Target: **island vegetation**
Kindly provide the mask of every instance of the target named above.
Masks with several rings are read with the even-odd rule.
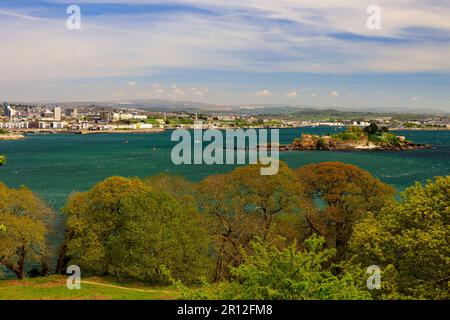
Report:
[[[24,137],[22,134],[15,132],[11,132],[4,130],[6,129],[0,128],[0,140],[17,140],[24,139]]]
[[[338,150],[408,150],[430,148],[430,146],[426,145],[415,144],[408,140],[402,136],[398,136],[390,132],[387,127],[379,127],[376,123],[372,123],[364,128],[354,126],[347,128],[345,132],[334,134],[330,134],[323,136],[303,134],[301,138],[296,138],[293,143],[287,146],[282,146],[281,150],[285,151],[290,150],[325,150],[329,151]]]
[[[70,298],[74,295],[64,288],[63,278],[52,274],[64,274],[69,265],[79,265],[82,270],[82,291],[87,299],[95,299],[95,287],[100,297],[123,299],[125,294],[118,294],[117,290],[129,290],[129,297],[155,299],[159,298],[212,299],[449,299],[450,285],[449,209],[450,175],[412,186],[397,199],[394,189],[358,167],[337,162],[327,162],[294,169],[281,162],[279,174],[274,176],[260,176],[260,164],[241,167],[229,173],[210,176],[195,184],[178,176],[160,175],[144,179],[113,177],[99,183],[90,190],[71,195],[62,211],[67,218],[65,241],[58,250],[47,244],[56,221],[54,211],[27,188],[12,189],[0,184],[0,264],[21,279],[14,287],[10,281],[0,281],[0,298],[10,298],[12,292],[20,292],[22,298],[36,298],[37,291],[48,295],[39,298]],[[381,269],[381,287],[369,291],[367,285],[367,268],[374,265]],[[47,281],[60,288],[49,293],[42,286]],[[29,282],[29,289],[21,285],[22,281]],[[108,289],[99,288],[103,283]]]

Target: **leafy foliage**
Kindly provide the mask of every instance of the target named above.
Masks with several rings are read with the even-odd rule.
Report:
[[[450,299],[450,248],[449,244],[450,234],[450,176],[444,177],[438,177],[434,183],[430,181],[425,185],[417,184],[403,192],[401,203],[394,203],[384,208],[378,216],[370,215],[356,225],[349,247],[353,256],[351,262],[366,264],[364,265],[376,264],[385,269],[389,268],[395,276],[389,281],[385,281],[384,296],[389,297],[398,294],[417,298]]]
[[[377,144],[383,144],[396,146],[400,146],[400,140],[395,134],[389,133],[387,127],[379,127],[375,123],[371,123],[371,124],[363,129],[359,127],[354,126],[350,127],[344,132],[337,134],[332,135],[332,138],[337,141],[354,142],[371,142]]]
[[[2,166],[6,164],[6,156],[2,155],[0,155],[0,166]]]
[[[357,167],[337,162],[308,165],[293,172],[285,163],[280,163],[279,173],[274,176],[260,176],[260,164],[241,167],[227,174],[211,176],[196,184],[176,176],[158,175],[141,180],[113,177],[98,184],[87,192],[73,194],[63,210],[67,215],[67,237],[62,256],[81,267],[84,274],[110,276],[119,279],[153,282],[171,282],[182,291],[184,298],[195,299],[449,299],[450,269],[450,177],[440,177],[423,185],[417,184],[404,192],[400,202],[394,200],[394,189]],[[25,262],[41,262],[47,251],[46,240],[53,217],[51,210],[27,188],[10,189],[0,183],[0,263],[16,273],[19,278],[23,277]],[[381,290],[368,291],[365,286],[367,278],[366,267],[378,265],[382,271]],[[190,289],[182,283],[204,283],[201,289]],[[375,137],[383,139],[390,134],[379,130]],[[355,135],[365,134],[360,127],[348,132]]]
[[[355,166],[336,162],[325,162],[327,163],[313,164],[300,168],[297,172],[309,200],[309,209],[306,217],[307,229],[322,236],[326,239],[329,246],[338,249],[338,256],[341,256],[349,238],[354,224],[367,215],[368,212],[379,212],[386,202],[393,200],[394,189],[378,180],[369,173]]]
[[[17,189],[11,189],[0,183],[0,219],[1,223],[0,230],[0,264],[11,270],[20,279],[25,278],[25,269],[26,263],[36,262],[43,263],[46,257],[48,247],[46,241],[46,237],[49,233],[55,216],[53,211],[31,191],[24,187]]]
[[[323,249],[324,239],[317,236],[313,236],[305,241],[306,250],[299,250],[295,242],[289,246],[281,249],[260,239],[252,242],[252,253],[245,256],[245,262],[239,266],[231,269],[232,277],[230,281],[226,281],[216,285],[208,285],[201,290],[184,290],[184,298],[207,299],[271,300],[307,300],[370,299],[370,294],[361,286],[364,282],[357,283],[350,273],[343,276],[335,276],[324,266],[336,253],[336,249]]]
[[[184,207],[170,195],[156,191],[140,180],[112,177],[96,185],[90,191],[72,195],[67,205],[63,210],[68,216],[69,239],[67,245],[67,255],[86,272],[97,275],[112,275],[122,278],[128,278],[152,282],[163,280],[160,266],[164,265],[172,271],[176,277],[188,282],[196,280],[199,276],[207,272],[208,262],[207,256],[209,245],[207,231],[200,226],[198,213],[191,207]]]
[[[261,165],[252,165],[237,169],[228,174],[209,176],[198,184],[198,195],[200,211],[205,214],[215,246],[216,265],[215,280],[219,280],[228,276],[228,270],[230,266],[238,266],[243,260],[241,249],[247,250],[251,241],[256,237],[260,237],[267,241],[272,228],[276,228],[277,221],[283,217],[295,214],[300,212],[299,204],[302,202],[299,182],[294,172],[284,163],[280,163],[280,168],[278,174],[273,176],[262,176],[260,173]]]
[[[348,274],[342,277],[335,276],[327,269],[322,266],[336,254],[335,249],[321,249],[325,239],[314,236],[305,241],[306,251],[298,251],[295,243],[283,250],[263,242],[254,242],[252,246],[254,253],[246,258],[246,262],[236,268],[232,269],[233,280],[228,289],[224,291],[223,298],[251,300],[249,299],[277,300],[306,300],[367,299],[371,297],[367,292],[359,288],[352,277]]]

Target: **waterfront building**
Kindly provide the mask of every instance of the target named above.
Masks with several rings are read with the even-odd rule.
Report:
[[[138,120],[146,120],[149,118],[145,115],[133,115],[133,119]]]
[[[137,123],[139,124],[134,124],[132,127],[132,129],[153,129],[153,125],[151,124],[141,123]]]
[[[74,109],[66,109],[65,112],[65,116],[68,118],[72,117],[73,118],[77,118],[78,114],[78,112],[77,108],[72,108]]]
[[[9,104],[7,102],[3,102],[3,113],[5,117],[8,117],[9,108]]]
[[[370,122],[362,121],[354,121],[353,124],[353,126],[360,126],[365,127],[370,125]]]
[[[121,113],[119,116],[119,120],[130,120],[134,118],[133,114],[127,113]]]
[[[54,119],[54,113],[52,111],[45,109],[44,111],[40,113],[40,120],[45,121],[53,121]]]
[[[50,129],[50,123],[46,122],[41,122],[43,121],[39,122],[39,129]]]
[[[65,122],[57,122],[55,121],[50,123],[50,127],[53,129],[63,129],[67,127],[67,123]]]
[[[60,120],[61,122],[61,107],[55,107],[54,110],[54,120],[59,122]]]
[[[3,109],[4,117],[9,119],[12,120],[15,114],[16,113],[14,108],[9,105],[9,103],[5,102],[3,104]]]
[[[100,113],[101,119],[102,121],[106,121],[109,122],[113,121],[114,115],[114,113],[110,112],[108,112],[104,111]]]

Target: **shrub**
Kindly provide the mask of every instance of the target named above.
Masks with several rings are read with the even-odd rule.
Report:
[[[279,300],[333,300],[370,299],[370,294],[364,289],[365,281],[356,281],[351,274],[340,276],[333,275],[328,268],[324,267],[336,253],[335,249],[323,249],[324,239],[317,236],[313,236],[305,241],[306,250],[299,250],[295,242],[289,246],[281,249],[264,241],[258,240],[252,242],[253,252],[245,256],[245,262],[239,266],[231,269],[232,279],[215,285],[207,285],[201,290],[183,290],[184,298],[200,299]]]

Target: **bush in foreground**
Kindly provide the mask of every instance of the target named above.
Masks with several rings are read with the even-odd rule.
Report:
[[[369,292],[363,288],[365,281],[357,281],[351,274],[340,276],[333,275],[326,265],[336,253],[336,249],[323,249],[325,240],[320,237],[314,236],[304,241],[305,250],[299,250],[296,243],[281,249],[260,240],[252,242],[253,254],[245,256],[245,262],[239,266],[231,269],[232,276],[231,280],[212,285],[206,285],[202,290],[191,290],[181,287],[185,298],[190,299],[275,300],[359,300],[371,298]]]

